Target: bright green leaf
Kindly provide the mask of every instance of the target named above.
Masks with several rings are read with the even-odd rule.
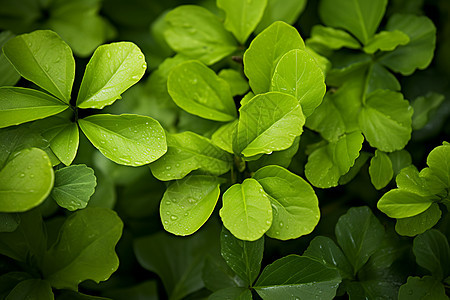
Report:
[[[255,180],[250,178],[244,180],[243,184],[236,184],[232,186],[222,196],[223,206],[220,211],[220,215],[224,225],[233,235],[242,240],[254,241],[262,237],[272,224],[272,210],[270,200],[259,183]]]
[[[318,204],[318,200],[312,188],[305,180],[298,176],[279,166],[267,166],[255,172],[253,176],[261,185],[269,197],[273,210],[273,218],[272,225],[266,234],[270,237],[283,240],[292,239],[311,233],[319,221],[320,215]]]
[[[277,21],[281,21],[285,22],[289,24],[293,24],[298,18],[301,13],[305,8],[307,1],[305,0],[268,0],[267,6],[264,12],[264,14],[256,30],[257,34],[262,31],[273,23]]]
[[[242,44],[244,44],[248,37],[255,29],[262,17],[267,4],[268,0],[250,0],[246,1],[236,0],[217,0],[217,6],[226,12],[226,16],[224,25],[227,30],[233,33],[237,40]]]
[[[379,150],[375,150],[375,156],[371,160],[369,168],[369,172],[371,181],[375,188],[379,190],[387,185],[391,180],[393,176],[393,170],[391,161],[386,153]]]
[[[372,54],[379,50],[382,51],[392,51],[399,46],[408,44],[410,40],[408,35],[399,30],[395,30],[393,31],[382,31],[374,35],[368,42],[363,49],[367,53]]]
[[[80,210],[69,216],[61,227],[58,239],[54,245],[48,251],[44,259],[43,272],[44,278],[54,287],[58,289],[66,289],[77,290],[79,283],[85,280],[90,279],[98,282],[106,280],[115,272],[119,265],[119,261],[114,249],[122,234],[123,224],[121,220],[114,211],[108,209],[91,207]]]
[[[170,95],[176,104],[187,112],[207,119],[225,122],[234,120],[236,117],[236,108],[231,93],[229,84],[223,79],[216,75],[214,71],[197,61],[188,61],[173,68],[168,77],[167,87]]]
[[[167,153],[158,160],[150,165],[150,169],[155,177],[164,181],[176,179],[181,179],[192,171],[197,170],[213,175],[221,175],[229,171],[231,167],[232,159],[231,155],[213,144],[210,140],[195,133],[186,131],[178,134],[168,134],[167,139],[168,148]]]
[[[32,148],[22,150],[16,153],[12,159],[8,161],[0,172],[0,212],[21,212],[26,211],[42,203],[50,193],[54,182],[54,174],[51,163],[47,155],[43,150],[36,148]]]
[[[183,236],[192,234],[198,230],[209,218],[213,211],[220,195],[220,185],[221,181],[218,177],[199,175],[194,175],[186,177],[180,181],[176,181],[168,187],[161,201],[160,208],[160,216],[165,230],[173,234]]]
[[[415,166],[411,165],[410,166],[403,168],[396,178],[396,182],[399,189],[413,193],[423,196],[430,196],[432,195],[428,187],[425,179],[421,177]]]
[[[337,50],[342,48],[359,49],[361,46],[359,42],[347,32],[342,30],[330,27],[326,27],[321,25],[315,25],[311,31],[311,37],[306,41],[308,46],[319,50],[322,48]]]
[[[364,206],[365,207],[353,207],[349,209],[347,213],[339,218],[335,228],[335,232],[337,241],[349,261],[353,267],[353,274],[356,274],[364,265],[380,246],[380,244],[383,239],[385,233],[384,228],[368,207]]]
[[[423,212],[429,208],[433,202],[429,196],[422,196],[405,190],[399,189],[395,189],[388,192],[382,196],[377,205],[378,209],[387,215],[392,218],[402,218],[411,217],[419,214]]]
[[[300,135],[303,131],[303,126],[305,119],[299,103],[296,98],[290,95],[277,92],[270,92],[265,94],[261,94],[256,96],[240,108],[240,116],[238,125],[236,138],[237,146],[235,151],[247,157],[251,157],[260,154],[267,154],[289,148],[293,143],[296,137]]]
[[[410,41],[407,45],[398,47],[395,51],[388,53],[382,57],[379,62],[396,72],[399,72],[404,75],[410,75],[417,69],[425,69],[430,63],[433,57],[436,40],[436,28],[430,19],[424,16],[395,14],[389,19],[387,24],[386,29],[390,31],[398,30],[401,31],[409,36]]]
[[[70,47],[54,32],[47,30],[38,30],[31,33],[20,35],[8,41],[3,48],[4,53],[18,71],[24,78],[33,82],[68,104],[69,102],[75,75],[75,61]]]
[[[354,164],[347,173],[341,176],[338,181],[339,185],[344,185],[348,183],[356,177],[363,166],[364,166],[368,159],[372,157],[372,154],[371,154],[367,152],[361,151],[360,154],[357,159],[356,159]]]
[[[97,48],[90,60],[86,68],[77,98],[77,106],[80,108],[92,108],[101,109],[106,106],[112,104],[116,99],[120,99],[123,92],[139,81],[144,74],[147,67],[144,56],[138,46],[130,42],[120,42],[101,46]]]
[[[14,287],[5,299],[6,300],[24,300],[29,299],[50,300],[54,300],[54,295],[52,289],[50,285],[47,281],[39,279],[29,279],[19,283],[19,284]]]
[[[220,148],[232,154],[233,154],[233,149],[232,149],[234,133],[239,120],[235,120],[235,121],[227,123],[223,125],[213,133],[211,139],[214,144]]]
[[[412,122],[412,126],[414,130],[418,130],[424,127],[432,118],[433,113],[437,110],[444,101],[445,96],[441,94],[431,92],[424,96],[419,97],[415,99],[412,103],[412,108],[413,106],[414,112]]]
[[[55,180],[54,187],[51,194],[52,198],[62,207],[72,211],[86,207],[92,194],[94,193],[96,185],[96,178],[93,170],[85,165],[72,165],[55,171]]]
[[[223,69],[219,72],[218,76],[225,80],[229,85],[230,87],[231,94],[232,96],[241,95],[245,94],[249,89],[249,85],[246,79],[241,72],[237,71],[233,69]]]
[[[101,114],[103,115],[94,115],[78,120],[81,129],[95,147],[106,157],[119,164],[131,166],[139,166],[151,163],[163,155],[167,150],[166,140],[164,131],[160,124],[155,120],[149,117],[129,114],[115,115]]]
[[[179,6],[168,13],[165,18],[167,25],[166,31],[164,33],[167,42],[174,51],[194,59],[198,59],[207,65],[210,65],[233,53],[236,49],[236,43],[234,38],[224,27],[221,21],[213,14],[203,7],[192,5]]]
[[[315,108],[321,104],[326,88],[324,81],[324,76],[322,71],[319,67],[314,58],[305,51],[304,50],[294,49],[282,56],[277,65],[274,72],[271,83],[271,91],[277,91],[292,95],[300,102],[302,109],[306,117],[312,114]]]
[[[446,296],[445,288],[443,284],[435,278],[430,276],[419,277],[415,277],[409,276],[406,283],[401,286],[399,290],[398,299],[401,300],[448,300],[448,296]]]
[[[269,92],[274,71],[281,57],[287,52],[294,49],[305,49],[304,43],[298,31],[293,27],[283,22],[278,21],[269,26],[254,39],[247,50],[244,55],[244,71],[249,80],[250,86],[255,94]]]
[[[39,91],[26,88],[14,87],[0,87],[0,128],[6,127],[44,118],[61,112],[67,109],[69,106],[54,97]]]
[[[290,147],[285,150],[273,152],[272,154],[262,155],[259,159],[248,162],[248,168],[253,171],[255,171],[263,167],[271,165],[277,165],[286,168],[288,168],[299,149],[300,137],[297,137],[294,142]]]
[[[450,188],[450,144],[446,144],[442,145],[435,148],[430,152],[427,158],[427,163],[433,175],[437,177],[443,183],[446,188]]]
[[[258,276],[260,271],[264,248],[264,239],[263,237],[255,241],[245,241],[238,239],[223,226],[221,234],[221,252],[222,256],[225,260],[230,268],[244,281],[246,286],[251,286]]]
[[[384,90],[379,90],[368,95],[366,102],[359,116],[359,124],[364,135],[372,147],[375,147],[382,151],[389,152],[402,149],[407,143],[411,136],[411,119],[413,111],[409,105],[408,101],[403,99],[403,95],[394,91]]]
[[[346,29],[360,40],[363,44],[367,44],[377,29],[381,21],[385,11],[387,3],[387,0],[368,1],[362,0],[346,1],[348,0],[321,0],[319,8],[319,14],[323,22],[328,26]]]
[[[354,164],[360,152],[364,138],[360,132],[356,131],[351,133],[342,135],[336,142],[331,142],[315,150],[309,155],[307,164],[305,166],[305,174],[307,178],[315,187],[326,188],[337,186],[341,176],[347,173]]]
[[[418,265],[430,271],[433,276],[439,279],[446,278],[450,273],[450,249],[448,241],[444,234],[435,229],[431,229],[422,234],[418,235],[414,240],[413,247],[413,251]]]
[[[412,237],[425,232],[426,230],[430,229],[440,220],[442,213],[437,203],[433,203],[428,209],[421,213],[417,215],[410,217],[398,219],[397,220],[395,227],[396,232],[401,235],[406,236]]]
[[[320,295],[320,299],[332,299],[334,298],[341,279],[337,270],[333,268],[328,268],[320,262],[305,256],[289,255],[280,259],[269,265],[264,269],[254,287],[258,294],[264,299],[310,299]]]

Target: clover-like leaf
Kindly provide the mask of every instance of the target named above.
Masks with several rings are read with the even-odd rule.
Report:
[[[163,155],[167,150],[166,140],[164,131],[160,124],[155,120],[149,117],[129,114],[115,115],[104,114],[100,115],[94,115],[78,120],[80,127],[84,133],[96,148],[106,157],[119,164],[134,166],[139,166],[151,163]]]

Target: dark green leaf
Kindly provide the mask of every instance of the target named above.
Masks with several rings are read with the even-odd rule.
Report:
[[[20,78],[20,75],[15,69],[12,65],[7,59],[3,52],[0,52],[0,86],[11,86],[15,85]],[[3,48],[4,44],[10,39],[15,37],[15,35],[9,31],[2,31],[0,34],[0,48]]]
[[[450,273],[450,248],[446,237],[439,231],[435,229],[431,229],[422,234],[419,235],[414,239],[413,250],[418,265],[430,271],[433,276],[439,279],[446,278]]]
[[[213,257],[210,256],[206,259],[204,267],[202,271],[202,279],[205,285],[205,287],[212,291],[216,291],[230,287],[244,287],[245,285],[244,281],[238,276],[234,272],[227,264],[225,260],[221,256]]]
[[[399,291],[398,298],[400,300],[448,300],[448,296],[446,294],[444,285],[433,277],[429,276],[419,277],[412,277],[410,276],[405,284],[401,286]]]
[[[0,232],[12,232],[16,230],[20,223],[20,218],[18,215],[9,213],[0,213]]]
[[[417,98],[412,102],[412,106],[414,111],[412,122],[412,126],[414,130],[418,130],[424,127],[430,120],[433,114],[440,106],[444,102],[445,96],[441,94],[433,93],[429,93],[425,96],[422,96]]]
[[[251,291],[247,288],[234,287],[230,287],[230,288],[223,289],[215,292],[208,297],[208,300],[249,300],[253,299],[252,296]]]
[[[396,232],[401,235],[406,236],[415,236],[419,234],[423,233],[427,230],[432,228],[438,222],[441,217],[442,213],[437,203],[433,203],[428,209],[421,213],[417,215],[410,217],[398,219],[397,220],[395,227]]]
[[[368,42],[363,49],[367,53],[372,54],[379,50],[382,51],[392,51],[399,46],[408,44],[410,40],[408,35],[399,30],[394,30],[392,31],[382,31],[374,35]]]
[[[29,279],[19,283],[19,284],[15,286],[5,299],[6,300],[25,300],[30,299],[49,300],[53,300],[54,296],[50,285],[47,281],[39,279]]]
[[[257,34],[262,31],[273,23],[277,21],[281,21],[285,22],[289,24],[293,24],[298,18],[301,13],[305,8],[307,1],[305,0],[269,0],[263,16],[256,30]]]

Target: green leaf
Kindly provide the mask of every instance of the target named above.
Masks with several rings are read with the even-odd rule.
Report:
[[[413,247],[413,251],[418,265],[430,271],[432,275],[440,280],[447,277],[450,273],[450,248],[446,237],[439,231],[435,229],[431,229],[422,234],[418,235],[414,240]]]
[[[29,279],[19,283],[19,284],[14,287],[5,299],[6,300],[24,300],[29,299],[50,300],[54,300],[54,295],[52,289],[50,285],[47,281],[39,279]]]
[[[30,279],[31,279],[31,277],[28,273],[22,272],[11,272],[3,274],[0,277],[0,297],[5,298],[16,285],[25,280]]]
[[[267,266],[263,271],[254,287],[258,294],[264,299],[311,299],[320,295],[320,299],[332,299],[334,298],[341,279],[337,270],[333,268],[328,268],[318,261],[305,256],[292,255],[288,255]]]
[[[380,23],[384,14],[388,0],[371,1],[359,0],[352,1],[342,0],[324,0],[320,2],[319,11],[320,18],[328,26],[346,29],[360,40],[363,44],[367,44],[374,34]]]
[[[215,72],[198,61],[188,61],[173,68],[168,77],[167,87],[170,95],[175,103],[181,108],[190,113],[206,119],[225,122],[234,120],[236,117],[236,108],[230,91],[230,87],[226,81],[215,74]]]
[[[303,255],[319,261],[324,265],[330,268],[334,268],[338,270],[342,278],[353,278],[353,267],[347,259],[341,249],[337,246],[333,240],[327,237],[321,236],[316,236],[310,243],[308,247],[303,254]]]
[[[281,57],[287,52],[294,49],[305,49],[304,43],[298,31],[293,27],[281,21],[277,21],[271,25],[258,35],[251,43],[249,47],[244,54],[244,71],[249,81],[250,86],[255,94],[265,93],[269,91],[274,71]]]
[[[432,195],[428,187],[425,179],[421,177],[417,169],[412,164],[410,166],[403,168],[399,174],[396,178],[397,185],[399,189],[413,193],[423,196],[428,196]]]
[[[144,56],[138,46],[130,42],[118,42],[98,47],[91,58],[86,68],[77,98],[77,107],[82,108],[93,108],[100,109],[115,102],[116,99],[120,99],[123,92],[140,80],[145,73],[147,66]]]
[[[391,190],[382,196],[377,205],[378,209],[387,215],[392,218],[405,218],[415,216],[427,210],[433,202],[431,197],[423,196],[405,190],[399,189],[395,189]]]
[[[305,50],[294,49],[282,56],[277,65],[272,78],[271,85],[271,91],[277,91],[292,95],[300,102],[302,109],[306,117],[312,114],[315,108],[320,105],[324,96],[326,87],[324,81],[324,76],[322,71],[312,56],[310,56]]]
[[[262,31],[273,23],[277,21],[281,21],[285,22],[289,24],[293,24],[298,18],[301,13],[305,8],[307,1],[305,0],[268,0],[267,6],[264,12],[264,14],[259,24],[256,29],[257,34]]]
[[[380,89],[385,90],[400,91],[401,87],[396,77],[381,64],[376,62],[369,67],[367,76],[368,78],[367,86],[365,91],[366,95],[368,95],[375,91]]]
[[[208,220],[214,209],[220,195],[220,185],[221,181],[218,177],[199,175],[195,175],[186,177],[180,181],[176,181],[168,187],[161,201],[160,208],[160,216],[165,230],[173,234],[183,236],[193,234]]]
[[[224,289],[231,287],[244,287],[244,283],[242,279],[238,276],[235,273],[227,264],[223,257],[219,256],[212,258],[211,256],[206,259],[204,267],[202,271],[202,279],[205,284],[205,287],[212,291],[216,291]]]
[[[51,194],[52,198],[58,203],[58,205],[71,211],[84,208],[87,206],[90,198],[94,193],[96,185],[96,178],[93,170],[85,165],[72,165],[55,171],[55,180],[54,187]]]
[[[413,111],[409,105],[408,101],[403,99],[403,95],[394,91],[384,90],[377,90],[368,96],[359,116],[359,123],[362,131],[371,146],[386,152],[390,152],[402,149],[407,143],[411,136],[411,119]]]
[[[436,28],[430,19],[424,16],[407,15],[397,14],[391,17],[388,21],[386,28],[389,31],[393,31],[397,30],[401,31],[409,36],[410,41],[407,45],[398,47],[395,51],[388,53],[381,57],[379,62],[396,72],[399,72],[404,75],[410,75],[417,69],[425,69],[430,63],[433,57],[436,40]]]
[[[412,164],[412,160],[411,156],[407,150],[403,149],[402,150],[396,151],[389,153],[388,154],[389,157],[392,163],[392,166],[394,171],[394,175],[397,176],[403,168],[404,168]]]
[[[20,223],[20,217],[16,214],[4,213],[0,213],[0,233],[3,232],[12,232],[16,230]]]
[[[367,152],[361,151],[360,154],[357,159],[356,159],[354,164],[347,173],[341,176],[338,181],[339,185],[344,185],[348,183],[354,179],[358,174],[369,158],[373,157],[372,156],[371,154]]]
[[[236,287],[229,287],[231,288],[226,288],[215,292],[208,297],[208,300],[221,300],[225,299],[232,300],[253,300],[251,292],[248,288]]]
[[[182,133],[167,135],[167,142],[168,148],[167,153],[158,160],[150,165],[150,169],[155,177],[164,181],[176,179],[181,179],[192,171],[197,170],[213,175],[219,176],[229,171],[232,163],[232,158],[230,154],[216,146],[208,139],[192,132],[187,131]]]
[[[136,258],[142,267],[159,275],[164,285],[170,300],[179,300],[191,293],[204,287],[204,284],[201,277],[204,264],[206,257],[214,251],[214,253],[219,251],[218,232],[209,226],[208,230],[201,230],[194,235],[182,238],[174,236],[164,232],[159,232],[153,235],[139,238],[134,241],[134,250]]]
[[[14,86],[19,80],[21,76],[17,72],[15,69],[7,59],[3,52],[0,52],[0,86]],[[0,34],[0,48],[3,48],[4,44],[9,40],[15,37],[13,33],[9,31],[2,31]]]
[[[111,160],[119,164],[131,166],[139,166],[151,163],[166,153],[167,149],[165,134],[163,129],[157,121],[149,117],[129,114],[115,115],[103,114],[101,115],[93,115],[79,120],[79,126],[90,141],[102,154]]]
[[[427,164],[433,176],[437,177],[443,184],[446,188],[450,188],[450,144],[447,143],[437,147],[432,150],[429,154],[427,158]]]
[[[193,59],[197,59],[208,65],[214,64],[223,58],[233,53],[236,49],[236,43],[234,38],[224,27],[221,21],[213,14],[203,7],[192,5],[179,6],[168,13],[165,18],[167,25],[164,35],[171,48],[177,52]]]
[[[347,173],[354,164],[362,147],[364,139],[359,130],[351,133],[342,135],[337,141],[329,143],[316,149],[309,155],[308,160],[305,166],[305,174],[307,178],[315,187],[326,188],[337,186],[341,176]]]
[[[114,249],[122,234],[123,224],[121,220],[114,211],[102,208],[94,208],[90,207],[76,212],[69,216],[63,224],[56,242],[48,251],[45,255],[43,269],[44,278],[54,287],[58,289],[66,288],[76,291],[79,283],[85,280],[90,279],[96,282],[107,280],[118,267],[119,261]]]
[[[400,287],[398,297],[399,300],[448,300],[448,296],[446,294],[444,285],[435,278],[430,276],[419,277],[415,277],[409,276],[406,283]]]
[[[275,238],[283,240],[292,239],[311,233],[319,221],[320,215],[320,211],[318,205],[318,200],[311,186],[305,180],[298,176],[279,166],[267,166],[257,170],[253,176],[261,185],[268,196],[272,206],[273,214],[272,227],[266,232],[269,237]]]
[[[254,179],[248,178],[241,184],[236,184],[232,186],[222,196],[223,206],[220,211],[220,215],[224,225],[236,238],[243,240],[254,241],[262,237],[267,230],[271,227],[272,221],[272,210],[270,200],[259,183]]]
[[[54,32],[47,30],[38,30],[31,33],[20,35],[10,40],[4,45],[3,50],[4,54],[17,70],[25,79],[29,80],[68,104],[69,102],[75,75],[75,61],[70,47]]]
[[[392,51],[399,46],[408,44],[410,40],[408,35],[399,30],[394,30],[392,31],[382,31],[374,35],[368,42],[363,49],[367,53],[372,54],[379,50],[382,51]]]
[[[92,296],[88,295],[78,292],[67,290],[62,290],[62,292],[58,293],[58,297],[57,300],[110,300],[112,299],[102,297]]]
[[[268,154],[273,152],[287,149],[292,145],[296,137],[302,135],[305,119],[298,101],[293,96],[277,92],[270,92],[265,94],[261,94],[256,96],[240,108],[240,116],[236,135],[237,146],[235,152],[240,153],[246,157],[251,157],[260,154]]]
[[[47,155],[43,150],[36,148],[29,148],[17,152],[11,160],[9,160],[0,172],[0,212],[21,212],[26,211],[42,203],[50,193],[54,182],[54,174],[51,163]]]
[[[266,0],[251,0],[247,1],[235,0],[217,0],[217,6],[226,12],[226,16],[224,24],[226,29],[232,33],[241,44],[244,44],[248,37],[255,29],[262,17],[268,1]]]
[[[215,145],[229,153],[233,154],[233,148],[232,150],[234,134],[236,127],[238,123],[238,120],[234,120],[233,122],[230,122],[223,125],[218,129],[215,131],[211,137],[211,140]]]
[[[286,168],[288,168],[297,152],[299,148],[300,138],[301,137],[297,137],[294,142],[290,147],[285,150],[273,152],[272,154],[263,155],[259,159],[248,162],[248,166],[250,170],[255,171],[263,167],[271,165],[277,165]]]
[[[42,136],[48,141],[53,152],[58,158],[63,163],[67,166],[71,164],[77,153],[79,142],[79,133],[77,124],[66,119],[55,116],[35,122],[32,126],[38,129]]]
[[[421,213],[417,215],[410,217],[398,219],[397,220],[395,227],[396,232],[401,235],[406,236],[412,237],[425,232],[427,230],[432,228],[438,222],[441,217],[442,213],[437,203],[433,203],[428,209]]]
[[[158,300],[158,288],[156,281],[152,280],[148,280],[143,282],[136,285],[130,287],[109,289],[105,291],[104,295],[110,297],[115,300],[143,299],[146,300]]]
[[[412,122],[412,126],[413,130],[417,130],[421,129],[431,120],[434,113],[440,106],[444,102],[445,96],[441,94],[431,92],[424,96],[419,97],[415,99],[412,103],[412,108],[413,106],[414,112]]]
[[[364,206],[365,207],[353,207],[349,209],[347,213],[339,218],[335,228],[335,232],[338,244],[342,249],[345,255],[353,267],[353,274],[355,275],[364,265],[380,246],[385,233],[384,228],[368,207]]]
[[[69,106],[65,104],[61,101],[45,93],[39,91],[26,88],[14,87],[0,87],[0,128],[6,127],[44,118],[53,115],[57,114],[67,109]]]
[[[321,25],[315,25],[311,31],[311,37],[306,41],[308,46],[319,50],[323,48],[334,50],[338,50],[342,48],[359,49],[361,46],[359,42],[347,32],[342,30],[330,27],[326,27]]]
[[[235,237],[223,226],[221,234],[221,253],[228,265],[240,278],[244,280],[246,286],[251,286],[260,273],[261,264],[264,250],[264,237],[261,238],[255,241],[243,241]]]
[[[392,163],[389,157],[386,153],[379,150],[375,150],[375,156],[371,160],[369,168],[369,172],[372,183],[377,190],[381,189],[387,185],[391,180],[393,176],[393,172]]]
[[[249,89],[248,81],[245,79],[242,73],[233,69],[223,69],[219,72],[218,76],[226,81],[229,85],[231,90],[231,94],[232,96],[241,95],[245,94]]]

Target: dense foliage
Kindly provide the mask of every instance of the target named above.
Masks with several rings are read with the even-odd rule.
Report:
[[[450,2],[443,0],[205,0],[201,1],[89,0],[0,0],[0,229],[0,299],[341,299],[447,299],[450,294],[450,143],[450,57]]]

